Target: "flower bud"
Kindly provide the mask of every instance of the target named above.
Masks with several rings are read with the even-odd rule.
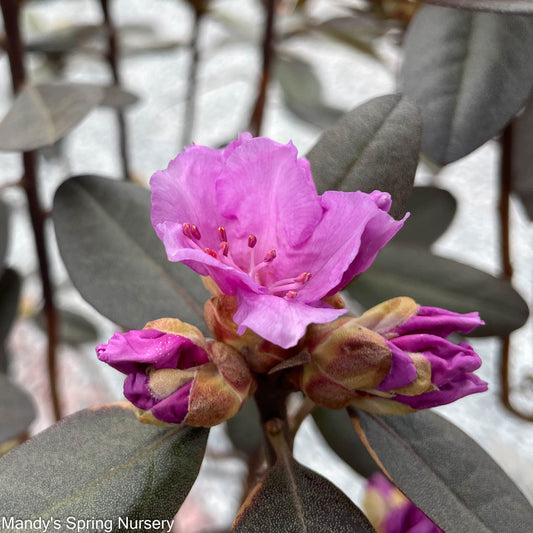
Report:
[[[324,406],[335,409],[346,407],[356,401],[359,396],[358,390],[375,388],[383,381],[389,372],[391,364],[390,350],[381,336],[366,328],[360,326],[354,318],[343,318],[326,325],[313,324],[309,327],[304,343],[311,356],[311,362],[303,366],[300,375],[300,388],[313,401]]]
[[[363,502],[365,513],[378,533],[404,533],[408,532],[427,533],[444,533],[441,529],[437,526],[405,496],[380,473],[375,473],[368,479]]]
[[[237,299],[233,296],[228,296],[221,293],[209,299],[204,306],[204,314],[206,322],[215,339],[235,348],[244,357],[252,371],[256,373],[266,373],[273,367],[292,355],[295,350],[287,350],[264,339],[248,328],[241,336],[237,332],[238,325],[232,319],[237,309]]]
[[[311,325],[304,342],[312,361],[301,370],[300,387],[313,401],[330,408],[340,408],[352,405],[380,414],[400,414],[450,403],[464,396],[486,390],[487,384],[471,373],[481,365],[481,359],[466,342],[455,344],[445,338],[453,332],[468,333],[482,323],[477,313],[460,314],[437,308],[419,306],[410,298],[401,297],[387,301],[371,309],[358,318],[344,318],[325,325]]]
[[[98,358],[127,375],[124,385],[124,395],[137,409],[137,416],[143,422],[156,424],[177,423],[208,427],[218,424],[235,415],[245,401],[255,391],[255,382],[243,358],[233,349],[220,343],[207,343],[199,330],[176,319],[160,319],[147,324],[143,330],[133,330],[123,334],[117,332],[108,343],[99,345],[96,349]]]

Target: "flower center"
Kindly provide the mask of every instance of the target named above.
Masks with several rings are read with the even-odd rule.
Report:
[[[257,261],[255,252],[255,248],[258,240],[256,236],[252,234],[248,235],[247,246],[250,250],[250,257],[249,264],[245,267],[239,266],[234,259],[231,253],[231,247],[227,237],[227,232],[223,226],[219,226],[217,230],[219,241],[218,251],[208,247],[202,247],[200,243],[202,236],[198,227],[194,224],[184,223],[182,227],[183,234],[191,247],[201,250],[215,259],[228,266],[246,273],[255,281],[268,288],[270,294],[276,295],[288,299],[293,299],[311,278],[311,273],[307,272],[303,272],[296,277],[277,280],[272,282],[264,283],[261,279],[260,273],[274,261],[277,255],[276,249],[272,248],[267,252],[261,261]]]

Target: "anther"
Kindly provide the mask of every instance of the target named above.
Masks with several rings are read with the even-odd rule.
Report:
[[[311,273],[307,272],[303,272],[294,280],[295,282],[305,284],[311,279]]]
[[[275,249],[272,249],[268,251],[264,258],[264,263],[271,263],[275,258],[277,254]]]
[[[204,252],[212,257],[216,259],[218,259],[218,257],[217,253],[213,250],[209,248],[204,248]]]
[[[226,241],[224,241],[220,243],[219,248],[219,252],[222,253],[223,256],[227,257],[229,253],[230,247],[228,242]]]
[[[191,233],[193,238],[197,240],[200,240],[201,238],[201,234],[198,228],[194,223],[191,227]]]
[[[248,247],[253,248],[254,248],[257,242],[257,238],[255,235],[251,234],[250,234],[248,238]]]
[[[192,238],[191,225],[188,223],[184,223],[182,227],[183,235],[184,233],[185,237]]]
[[[288,291],[285,296],[288,299],[294,299],[297,295],[297,291],[291,290],[292,291]]]
[[[223,226],[219,226],[218,228],[218,232],[219,236],[221,242],[227,242],[227,234],[225,229]]]

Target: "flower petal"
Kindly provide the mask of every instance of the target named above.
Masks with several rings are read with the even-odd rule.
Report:
[[[309,237],[322,215],[322,211],[307,161],[297,159],[297,150],[291,143],[283,145],[266,138],[254,138],[235,148],[227,159],[224,171],[216,183],[217,198],[221,212],[226,218],[237,220],[237,238],[247,238],[250,233],[258,236],[258,248],[262,255],[269,249],[295,246]]]
[[[239,326],[237,333],[242,335],[247,327],[268,341],[285,348],[293,347],[305,333],[307,326],[312,323],[322,323],[329,322],[346,313],[347,309],[336,309],[321,303],[316,305],[324,306],[313,306],[293,300],[289,300],[271,295],[262,295],[246,292],[242,292],[237,294],[238,308],[233,318]]]
[[[179,423],[183,422],[188,413],[189,397],[193,382],[192,381],[181,387],[172,394],[152,407],[151,410],[154,417],[164,422],[171,423]]]
[[[412,359],[402,350],[397,347],[392,343],[386,341],[387,345],[391,351],[392,357],[392,361],[391,368],[387,376],[376,389],[382,391],[386,391],[394,389],[398,389],[406,387],[412,383],[417,377],[417,369]]]

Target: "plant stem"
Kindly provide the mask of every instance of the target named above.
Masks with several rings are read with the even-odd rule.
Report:
[[[194,14],[194,20],[191,38],[189,45],[190,53],[190,60],[188,76],[187,89],[185,100],[185,112],[182,133],[181,148],[191,144],[192,140],[196,106],[197,81],[199,61],[200,57],[198,44],[201,24],[204,13],[204,10],[195,7]]]
[[[114,86],[121,87],[119,67],[119,51],[117,33],[109,10],[108,0],[101,0],[101,6],[104,18],[104,25],[108,39],[108,47],[107,58],[112,74]],[[121,109],[117,109],[116,113],[119,130],[119,141],[122,169],[122,173],[125,180],[131,180],[130,169],[128,155],[128,134],[126,125],[125,114]]]
[[[512,171],[512,122],[504,130],[502,135],[501,142],[500,183],[499,215],[501,240],[500,252],[502,265],[502,277],[507,280],[511,281],[513,273],[510,248],[510,202]],[[509,372],[511,363],[510,352],[510,335],[501,337],[501,358],[500,365],[501,387],[501,400],[504,406],[511,412],[524,420],[533,421],[533,415],[524,413],[518,410],[513,406],[510,398],[511,392]]]
[[[56,421],[61,418],[61,412],[56,379],[56,350],[58,326],[58,318],[54,303],[54,292],[50,277],[50,272],[44,223],[46,219],[46,214],[40,204],[37,189],[37,155],[36,151],[29,151],[22,154],[24,173],[21,184],[25,192],[33,231],[39,266],[47,327],[48,341],[48,372],[53,410]],[[18,0],[0,0],[7,39],[7,47],[12,80],[13,93],[18,93],[23,87],[26,82],[26,77],[24,65],[24,49],[20,33],[19,24],[20,5]]]
[[[273,420],[277,420],[281,422],[285,436],[286,442],[290,441],[288,432],[287,419],[287,398],[291,389],[285,386],[279,375],[257,375],[258,387],[255,396],[256,402],[260,413],[264,431],[267,435],[266,426]],[[267,439],[267,447],[265,454],[268,466],[272,466],[276,460],[276,454],[269,439]]]
[[[249,125],[249,130],[254,136],[258,136],[261,130],[266,99],[266,94],[274,57],[274,46],[273,48],[276,0],[266,0],[266,14],[265,31],[263,41],[263,57],[262,74],[259,83],[255,105],[251,117]]]

